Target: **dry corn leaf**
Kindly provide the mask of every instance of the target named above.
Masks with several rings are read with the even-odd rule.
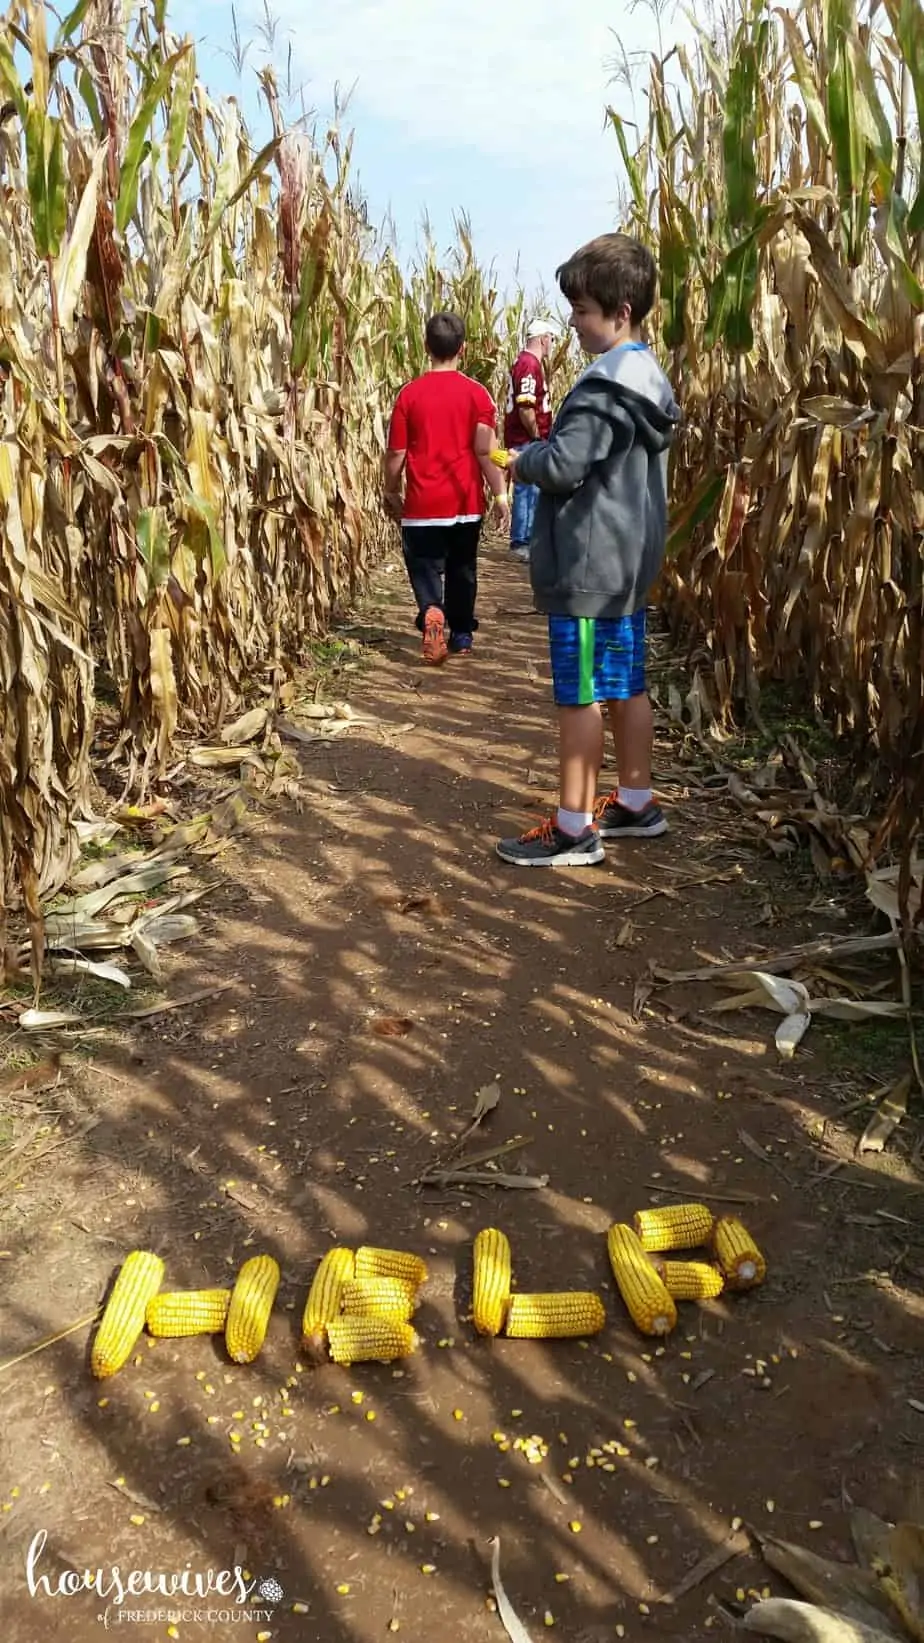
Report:
[[[848,1615],[853,1619],[870,1626],[888,1629],[891,1622],[890,1606],[872,1574],[851,1564],[826,1559],[799,1545],[760,1534],[757,1538],[765,1562],[805,1598]]]
[[[227,746],[239,746],[255,740],[264,732],[269,720],[269,711],[264,707],[255,707],[240,717],[221,731],[221,742]]]
[[[924,1643],[924,1528],[914,1523],[899,1523],[890,1532],[884,1558],[873,1562],[872,1570],[911,1637],[918,1643]]]
[[[911,1092],[912,1080],[911,1075],[907,1074],[897,1081],[881,1100],[858,1142],[857,1149],[859,1153],[870,1152],[881,1153],[890,1137],[906,1115],[908,1098]]]
[[[743,1618],[741,1624],[746,1630],[779,1639],[784,1643],[895,1643],[895,1634],[885,1629],[869,1626],[833,1609],[788,1599],[772,1598],[757,1602]]]
[[[496,1536],[491,1540],[492,1550],[491,1569],[492,1583],[499,1616],[511,1643],[532,1643],[529,1634],[517,1615],[510,1602],[500,1576],[500,1538]]]
[[[60,1027],[68,1027],[82,1022],[83,1018],[77,1013],[50,1009],[28,1008],[22,1012],[18,1018],[18,1026],[27,1031],[40,1031]]]
[[[130,989],[131,983],[129,975],[117,965],[91,961],[80,957],[55,957],[51,960],[50,970],[56,974],[87,974],[98,980],[110,982],[125,989]]]
[[[775,1046],[782,1060],[790,1060],[794,1057],[795,1051],[811,1024],[812,1015],[806,1012],[795,1012],[785,1017],[778,1028],[775,1037]]]
[[[480,1124],[487,1114],[498,1106],[501,1096],[500,1085],[495,1081],[478,1090],[476,1094],[471,1127]]]

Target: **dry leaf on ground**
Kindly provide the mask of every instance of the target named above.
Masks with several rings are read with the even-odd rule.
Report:
[[[410,1019],[390,1016],[380,1016],[372,1018],[370,1025],[371,1031],[379,1037],[398,1037],[407,1035],[413,1029],[413,1023]]]

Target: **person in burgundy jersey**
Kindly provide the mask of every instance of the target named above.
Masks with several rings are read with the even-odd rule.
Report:
[[[545,364],[552,350],[557,332],[553,321],[539,316],[528,324],[525,345],[510,369],[504,429],[504,446],[510,450],[517,450],[536,440],[547,440],[551,429],[552,415],[547,373]],[[510,542],[510,550],[518,560],[529,562],[529,544],[539,492],[538,487],[514,482]]]
[[[505,475],[488,458],[496,442],[496,408],[487,390],[460,370],[465,338],[464,322],[454,313],[437,313],[427,323],[425,337],[430,369],[400,389],[392,414],[384,463],[384,507],[389,516],[401,525],[405,564],[418,608],[416,625],[423,635],[423,658],[429,665],[441,665],[448,653],[469,654],[476,628],[477,556],[485,505],[485,481],[494,496],[496,528],[506,530],[509,520]]]

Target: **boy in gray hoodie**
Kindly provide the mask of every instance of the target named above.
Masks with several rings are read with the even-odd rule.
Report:
[[[652,712],[645,684],[645,622],[647,597],[661,567],[665,550],[667,453],[680,416],[669,382],[641,337],[641,324],[654,302],[658,270],[649,251],[636,239],[612,232],[587,243],[556,271],[559,287],[571,306],[571,323],[585,352],[596,356],[562,404],[547,441],[532,442],[511,458],[510,469],[517,483],[538,485],[540,494],[530,545],[530,573],[536,609],[548,614],[553,685],[559,725],[560,788],[558,813],[518,838],[499,841],[496,850],[503,860],[518,866],[591,866],[604,859],[603,839],[656,837],[668,826],[651,792]],[[603,703],[607,708],[615,742],[619,788],[598,799],[597,786],[604,748]]]

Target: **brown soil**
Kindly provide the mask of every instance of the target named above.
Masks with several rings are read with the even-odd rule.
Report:
[[[229,990],[66,1058],[59,1087],[25,1094],[10,1110],[98,1121],[4,1195],[0,1228],[4,1360],[92,1312],[122,1256],[135,1246],[163,1254],[171,1288],[227,1282],[249,1253],[272,1251],[284,1275],[266,1349],[252,1367],[229,1366],[219,1339],[139,1345],[139,1360],[104,1386],[89,1377],[86,1327],[2,1375],[0,1572],[5,1634],[21,1643],[98,1640],[104,1598],[29,1596],[24,1558],[36,1533],[48,1535],[39,1573],[71,1568],[205,1572],[241,1565],[285,1589],[269,1620],[178,1622],[179,1637],[370,1643],[393,1630],[416,1639],[500,1639],[504,1629],[488,1605],[490,1537],[499,1535],[504,1586],[534,1639],[548,1614],[570,1642],[700,1635],[773,1579],[754,1553],[739,1555],[676,1604],[660,1603],[729,1532],[732,1519],[847,1557],[851,1501],[893,1518],[913,1510],[924,1441],[921,1371],[924,1257],[912,1119],[881,1158],[852,1159],[860,1113],[845,1111],[878,1080],[849,1070],[864,1054],[863,1029],[812,1030],[790,1067],[777,1062],[770,1014],[703,1015],[717,988],[636,991],[650,960],[675,968],[811,939],[833,923],[806,909],[814,892],[756,849],[723,801],[684,787],[668,739],[658,753],[673,829],[664,841],[624,846],[593,872],[553,875],[508,869],[493,856],[494,837],[540,815],[556,779],[542,619],[530,615],[524,577],[495,548],[486,557],[478,655],[431,673],[420,668],[400,569],[387,569],[364,616],[374,665],[356,675],[350,701],[383,723],[303,751],[305,805],[269,813],[222,861],[223,886],[204,903],[206,934],[170,963],[173,994],[229,982]],[[604,1230],[654,1198],[659,1186],[744,1213],[770,1260],[764,1289],[681,1311],[681,1325],[663,1349],[635,1334],[608,1276]],[[332,1239],[413,1248],[429,1260],[419,1354],[399,1367],[300,1368],[297,1326],[314,1263]],[[519,1288],[595,1287],[607,1299],[607,1328],[591,1342],[482,1342],[466,1320],[472,1236],[489,1223],[509,1232]],[[530,1137],[505,1166],[550,1177],[545,1190],[422,1191],[410,1182],[468,1123],[477,1090],[496,1078],[502,1097],[474,1145]],[[109,1601],[110,1630],[160,1642],[170,1622],[127,1618]],[[379,1037],[369,1023],[382,1014],[411,1022],[405,1036]],[[532,1466],[511,1441],[537,1434],[549,1455]],[[180,1606],[145,1595],[124,1610]]]

